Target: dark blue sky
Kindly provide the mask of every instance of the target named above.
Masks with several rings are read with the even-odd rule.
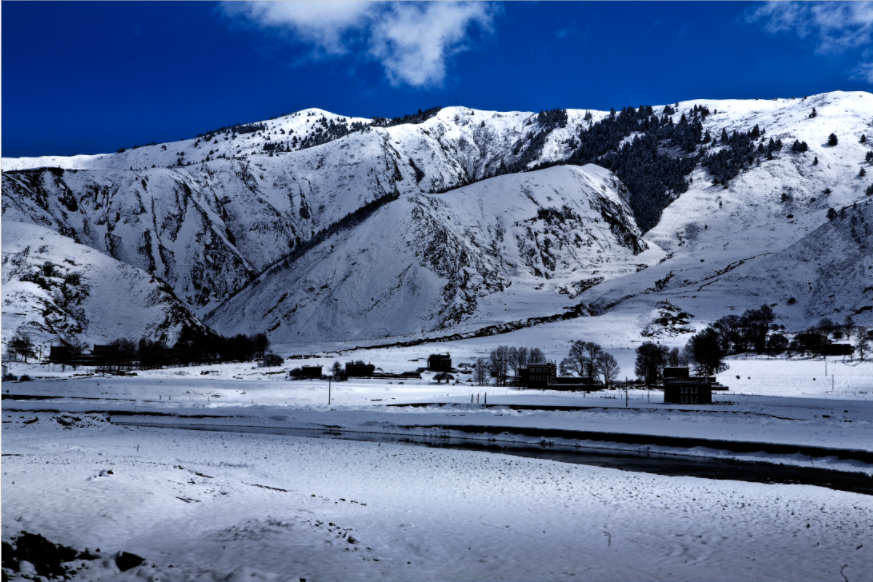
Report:
[[[2,155],[6,157],[107,152],[136,144],[175,140],[229,124],[259,120],[308,107],[318,107],[346,115],[391,117],[434,106],[462,105],[493,110],[536,110],[555,107],[608,109],[697,98],[746,98],[802,95],[834,90],[869,90],[873,67],[864,63],[870,49],[864,39],[833,48],[834,30],[816,33],[815,22],[805,28],[783,15],[765,15],[751,22],[749,16],[763,6],[738,3],[512,3],[491,5],[486,20],[463,27],[461,39],[445,45],[445,76],[435,81],[416,84],[390,72],[390,61],[404,55],[378,53],[372,24],[338,30],[344,52],[317,39],[325,29],[299,24],[312,15],[292,16],[292,25],[283,26],[281,18],[255,18],[209,3],[96,2],[92,3],[22,3],[2,2]],[[396,15],[397,31],[407,21]],[[450,14],[439,22],[450,29]]]

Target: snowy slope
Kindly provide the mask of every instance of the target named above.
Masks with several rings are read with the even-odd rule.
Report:
[[[566,126],[543,126],[531,112],[499,113],[452,106],[421,123],[368,128],[304,150],[299,144],[318,136],[328,123],[370,123],[313,109],[196,138],[95,156],[3,160],[3,219],[41,224],[168,281],[177,296],[203,317],[241,290],[268,267],[308,248],[312,237],[375,200],[394,195],[409,212],[431,194],[480,180],[521,159],[527,167],[569,158],[577,132],[609,114],[592,111],[592,122],[584,120],[586,110],[567,110]],[[408,330],[422,332],[462,321],[472,325],[512,321],[535,315],[551,315],[582,301],[595,306],[595,311],[630,309],[638,311],[641,330],[666,298],[704,322],[728,311],[778,301],[771,282],[751,275],[733,285],[729,297],[706,292],[720,288],[714,283],[737,268],[788,248],[826,224],[826,212],[862,199],[871,179],[857,176],[872,142],[860,143],[860,135],[872,131],[873,94],[833,92],[802,99],[748,100],[695,100],[676,104],[675,123],[698,104],[713,112],[702,123],[712,135],[761,127],[764,143],[774,137],[784,142],[776,157],[746,169],[726,186],[714,185],[708,171],[699,166],[691,173],[689,187],[665,209],[659,223],[644,236],[651,251],[636,263],[652,267],[611,269],[601,284],[589,288],[576,273],[538,271],[551,279],[536,293],[521,293],[518,281],[509,293],[476,292],[476,309],[469,298],[456,304],[457,289],[450,298],[423,299],[409,312],[434,309],[405,323],[387,311],[382,316],[391,323],[366,331],[353,326],[341,333],[349,314],[318,315],[329,320],[330,337],[370,337]],[[500,259],[470,262],[494,289],[513,279],[500,270],[519,259],[499,246]],[[844,285],[824,294],[832,314],[861,308],[858,284]],[[409,232],[392,226],[377,235],[360,231],[358,241],[401,249]],[[310,297],[307,270],[294,276],[302,287],[282,290],[276,297]],[[804,258],[818,268],[829,260],[822,246],[811,246]],[[806,305],[793,311],[793,325],[804,325],[803,319],[817,314]],[[456,207],[461,223],[475,219],[477,206]],[[599,253],[604,263],[623,264],[623,249],[607,260],[610,250]],[[531,151],[531,135],[547,132],[541,150]],[[796,139],[808,143],[809,152],[792,154],[790,146]],[[53,170],[8,170],[50,166],[78,168],[78,172]],[[263,146],[278,143],[290,151],[270,155]],[[386,224],[408,224],[408,212],[390,219]],[[836,148],[825,144],[832,131],[840,138]],[[370,275],[358,272],[352,278],[364,284]],[[558,305],[551,301],[559,286],[564,288]],[[382,273],[378,257],[367,268]],[[801,259],[786,257],[788,271]],[[335,269],[352,276],[344,262]],[[452,192],[479,192],[464,188]]]
[[[785,147],[776,158],[749,169],[730,182],[729,186],[713,185],[705,169],[695,169],[690,189],[665,209],[660,224],[645,234],[645,239],[668,252],[667,259],[660,265],[621,280],[608,282],[598,288],[598,298],[587,297],[597,308],[640,313],[640,326],[644,326],[664,300],[698,317],[698,326],[718,318],[766,303],[773,306],[779,322],[791,329],[802,329],[825,315],[840,321],[853,313],[858,324],[873,325],[873,309],[863,309],[872,303],[873,272],[870,268],[871,242],[869,237],[870,197],[864,194],[871,178],[858,176],[861,168],[870,169],[864,158],[873,148],[870,141],[860,144],[861,135],[873,136],[869,120],[873,111],[873,95],[836,92],[807,98],[769,101],[693,101],[680,104],[680,111],[698,104],[720,112],[708,118],[705,126],[712,131],[743,129],[755,124],[766,130],[764,139],[781,138]],[[846,219],[829,222],[826,214],[831,207],[837,210],[856,204],[846,210]],[[810,145],[807,153],[791,153],[787,146],[796,139]],[[826,144],[829,133],[838,135],[839,145],[832,147]],[[814,106],[819,114],[811,119],[809,115]],[[798,302],[788,307],[790,296]]]
[[[847,207],[833,219],[791,245],[760,260],[744,264],[707,287],[705,292],[717,295],[739,294],[752,283],[762,291],[760,298],[780,303],[779,312],[796,324],[826,316],[841,321],[847,314],[869,323],[873,304],[873,207],[868,200],[863,203]],[[787,304],[791,297],[797,301],[792,305]]]
[[[559,314],[583,288],[639,268],[640,254],[647,249],[622,198],[623,187],[609,172],[591,164],[583,168],[563,167],[493,178],[443,194],[418,194],[389,202],[359,224],[334,234],[296,259],[276,266],[206,318],[209,324],[222,333],[235,333],[255,328],[268,330],[273,341],[284,342],[375,338],[441,329],[471,320],[477,324],[504,320],[485,311],[495,305],[533,303],[524,308],[528,316],[550,309]]]
[[[42,227],[14,222],[4,222],[2,236],[2,294],[3,340],[7,341],[18,329],[28,335],[39,345],[87,339],[101,344],[123,336],[134,340],[144,337],[173,345],[184,327],[194,331],[206,329],[203,325],[173,293],[167,284],[155,277]]]
[[[194,140],[151,146],[107,156],[76,157],[81,163],[59,164],[57,158],[3,161],[3,219],[45,225],[131,265],[150,271],[171,283],[176,293],[202,315],[242,287],[252,276],[339,219],[387,193],[411,194],[454,186],[485,176],[486,168],[515,157],[507,152],[518,135],[536,130],[537,124],[523,125],[532,114],[490,114],[497,130],[475,126],[471,118],[484,118],[484,113],[451,107],[422,125],[404,125],[358,132],[328,144],[274,156],[265,155],[262,148],[271,136],[309,135],[318,118],[340,118],[316,109],[269,122],[269,131],[213,138],[216,143]],[[16,167],[74,166],[87,171],[49,169],[10,171]],[[194,165],[175,165],[178,159],[195,160]],[[554,140],[569,130],[565,128],[551,132]]]

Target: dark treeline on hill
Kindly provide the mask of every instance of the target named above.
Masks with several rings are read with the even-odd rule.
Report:
[[[190,339],[181,338],[171,349],[163,343],[144,338],[137,341],[119,337],[108,344],[113,350],[101,354],[105,361],[99,363],[107,367],[150,369],[160,368],[167,365],[186,365],[210,363],[248,362],[264,358],[270,343],[268,338],[264,332],[250,335],[238,334],[234,336],[223,336],[216,334],[199,335]]]
[[[221,134],[241,134],[254,133],[267,130],[267,126],[263,123],[251,123],[249,124],[238,124],[231,126],[224,127],[210,131],[204,134],[198,134],[197,137],[205,140],[209,140],[214,138]]]
[[[771,307],[765,304],[758,309],[746,310],[741,316],[733,315],[725,316],[716,321],[711,327],[714,331],[721,349],[725,355],[750,351],[763,351],[769,348],[780,350],[789,344],[781,334],[770,335],[771,331],[778,332],[781,328],[773,323],[775,319],[775,315]]]
[[[509,164],[502,162],[492,175],[499,175],[539,169],[555,165],[595,163],[614,172],[630,191],[629,205],[639,227],[644,232],[656,225],[664,208],[688,188],[690,181],[687,177],[698,164],[708,169],[715,184],[725,185],[742,171],[759,162],[761,158],[773,159],[773,153],[783,150],[781,140],[771,140],[765,145],[762,131],[756,126],[748,132],[734,132],[730,134],[723,128],[719,138],[703,129],[703,121],[712,114],[707,107],[696,105],[675,123],[671,117],[677,113],[670,105],[664,108],[660,117],[651,106],[627,107],[618,112],[613,109],[607,117],[595,123],[590,113],[585,116],[590,125],[580,127],[577,133],[566,142],[573,152],[564,159],[528,167],[541,153],[547,137],[552,130],[566,125],[566,110],[559,109],[541,113],[535,118],[539,128],[514,144],[510,154],[518,157]],[[791,148],[793,152],[802,153],[808,150],[807,144],[798,142]],[[706,153],[715,147],[717,151]],[[754,142],[759,139],[757,148]]]
[[[349,124],[342,118],[334,122],[333,120],[329,121],[323,116],[317,121],[313,132],[298,142],[297,136],[293,137],[290,143],[291,146],[297,146],[297,149],[305,149],[333,141],[354,132],[363,130],[369,126],[361,122],[353,122]],[[264,150],[269,151],[268,144],[265,144]]]
[[[615,172],[630,191],[629,205],[638,225],[644,232],[657,223],[664,208],[679,194],[687,191],[686,177],[698,163],[694,155],[700,144],[709,143],[711,136],[703,130],[702,122],[710,113],[706,107],[695,106],[690,112],[690,119],[684,113],[677,124],[672,121],[672,107],[659,117],[650,105],[637,108],[625,107],[618,113],[613,109],[607,117],[593,124],[589,113],[586,117],[590,126],[581,128],[566,144],[574,151],[566,159],[530,168],[537,169],[553,165],[594,163]],[[511,164],[502,164],[495,174],[526,171],[528,164],[539,156],[549,132],[562,125],[553,120],[566,119],[566,110],[555,110],[548,112],[542,112],[536,117],[541,131],[532,133],[527,147],[522,151],[523,144],[517,141],[512,153],[521,155]],[[636,133],[632,141],[626,139]]]
[[[389,119],[380,117],[373,118],[372,126],[377,127],[390,127],[403,124],[421,124],[437,115],[442,108],[440,107],[434,107],[423,111],[419,109],[418,113]]]
[[[343,118],[328,121],[324,116],[317,120],[313,132],[302,139],[294,136],[286,142],[264,143],[263,150],[269,152],[285,152],[310,148],[336,140],[355,132],[367,130],[371,127],[380,127],[385,128],[403,124],[420,124],[435,116],[441,109],[441,107],[435,107],[418,113],[390,119],[381,117],[374,118],[371,124],[356,121],[349,123]]]

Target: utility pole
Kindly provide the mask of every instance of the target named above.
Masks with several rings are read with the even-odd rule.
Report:
[[[331,384],[332,378],[329,377],[329,401],[328,403],[330,407],[331,401]]]
[[[626,408],[628,408],[628,385],[629,384],[625,383],[626,401]]]

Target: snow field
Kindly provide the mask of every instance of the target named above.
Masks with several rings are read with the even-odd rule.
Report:
[[[4,452],[23,455],[3,458],[3,539],[25,529],[77,548],[100,548],[105,556],[124,549],[147,558],[147,565],[121,574],[107,561],[81,573],[79,578],[93,580],[297,580],[371,579],[392,580],[520,580],[539,579],[574,580],[683,579],[697,580],[832,579],[842,570],[850,580],[862,580],[873,568],[873,549],[866,541],[873,523],[868,497],[807,486],[760,485],[689,478],[673,478],[497,455],[313,439],[113,427],[93,420],[97,427],[66,430],[44,414],[37,423],[24,426],[21,418],[3,426]]]
[[[849,364],[830,357],[827,370],[840,380],[834,393],[823,380],[823,361],[731,360],[731,369],[719,376],[732,390],[716,394],[714,406],[664,404],[662,392],[641,390],[619,391],[603,391],[590,394],[457,384],[435,384],[432,373],[424,372],[422,380],[355,379],[330,385],[330,407],[327,380],[286,381],[248,363],[137,372],[137,377],[80,377],[68,379],[73,372],[60,372],[59,367],[11,364],[12,374],[29,373],[36,381],[3,385],[10,393],[60,397],[52,400],[4,401],[4,409],[32,410],[55,409],[71,412],[126,410],[145,414],[214,415],[219,418],[191,420],[149,417],[159,422],[197,422],[251,426],[314,428],[336,426],[351,431],[432,434],[435,429],[423,427],[460,425],[506,427],[507,432],[529,428],[640,434],[751,442],[776,443],[842,449],[873,450],[873,398],[868,390],[870,364]],[[363,359],[394,373],[417,368],[423,347],[373,352]],[[868,472],[870,466],[848,464],[831,459],[781,458],[763,460]],[[820,391],[803,392],[808,375],[809,383],[821,369]],[[330,366],[334,358],[303,359],[302,363]],[[696,450],[682,453],[722,457],[725,452]],[[40,379],[43,368],[55,368],[56,379]],[[512,410],[502,405],[540,406],[542,410]],[[391,404],[427,404],[442,403],[450,406],[396,407]],[[518,434],[503,434],[501,440],[526,440]],[[582,410],[548,410],[550,406],[578,407]],[[285,361],[284,369],[299,366],[301,361]],[[486,392],[490,408],[476,405],[476,396],[484,405]]]

